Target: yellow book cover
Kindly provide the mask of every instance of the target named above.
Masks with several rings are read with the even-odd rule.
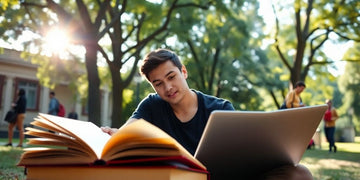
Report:
[[[139,166],[131,167],[117,167],[112,166],[108,167],[100,166],[91,166],[87,167],[83,166],[31,166],[27,168],[27,180],[49,180],[47,179],[55,180],[90,180],[118,179],[133,180],[208,180],[209,178],[206,173],[186,170],[184,169],[169,166],[165,166],[157,167],[159,166],[143,167],[144,166],[138,167]]]

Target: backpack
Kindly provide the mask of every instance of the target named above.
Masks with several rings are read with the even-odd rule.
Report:
[[[286,102],[285,100],[282,105],[281,105],[279,109],[287,109]]]
[[[64,104],[61,104],[57,99],[57,115],[61,117],[65,117],[65,116],[66,112],[65,114],[65,109],[63,105]]]

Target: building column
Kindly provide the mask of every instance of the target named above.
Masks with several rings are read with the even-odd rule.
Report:
[[[5,79],[5,83],[4,100],[3,111],[4,111],[2,119],[4,119],[6,115],[7,112],[12,108],[13,98],[15,94],[13,94],[14,90],[13,81],[14,83],[14,76],[11,76],[7,75]],[[6,123],[5,121],[1,121],[0,123]]]
[[[105,86],[103,90],[102,88],[102,99],[101,103],[102,101],[101,112],[101,125],[104,126],[111,126],[111,120],[109,118],[109,93],[108,86]]]
[[[78,118],[81,119],[82,112],[82,108],[81,97],[77,92],[76,94],[76,100],[74,110],[78,115]]]
[[[6,78],[5,89],[4,110],[6,110],[6,112],[11,109],[11,104],[13,103],[13,99],[15,95],[14,93],[13,95],[14,89],[13,83],[14,81],[14,77],[12,76],[7,76]]]
[[[40,103],[41,101],[40,106],[40,112],[45,113],[49,112],[48,111],[49,103],[49,97],[50,89],[46,87],[42,87],[42,93],[40,93]]]

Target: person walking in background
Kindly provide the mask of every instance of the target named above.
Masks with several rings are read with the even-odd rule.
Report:
[[[19,131],[19,143],[17,146],[17,147],[21,147],[23,146],[24,134],[24,129],[23,125],[25,117],[26,107],[27,100],[25,95],[25,91],[24,89],[20,89],[18,92],[18,98],[16,102],[12,104],[13,108],[14,108],[17,115],[15,123],[9,123],[8,128],[8,144],[7,142],[6,146],[12,146],[13,134],[13,130],[15,126],[16,126]]]
[[[304,90],[306,87],[305,83],[302,81],[298,81],[294,86],[293,90],[289,91],[285,99],[285,102],[286,108],[291,108],[304,107],[305,105],[302,101],[300,95]],[[315,146],[314,140],[312,139],[311,139],[308,145],[307,149],[310,149]],[[283,109],[282,107],[281,109]]]
[[[285,99],[287,109],[288,108],[294,108],[301,107],[305,106],[302,101],[300,95],[304,90],[306,87],[305,83],[301,81],[298,81],[295,85],[292,91],[290,91],[287,95]]]
[[[55,97],[55,92],[50,92],[49,96],[50,98],[49,106],[48,110],[48,114],[55,115],[57,115],[58,109],[58,101]]]
[[[68,114],[68,118],[73,119],[78,119],[78,114],[75,112],[74,107],[71,112]]]
[[[335,121],[339,118],[337,113],[335,109],[332,105],[332,100],[329,99],[325,101],[328,105],[328,108],[323,117],[325,123],[325,127],[324,127],[326,138],[329,143],[329,152],[333,152],[332,151],[335,153],[337,152],[337,148],[335,145],[334,132],[335,134]]]

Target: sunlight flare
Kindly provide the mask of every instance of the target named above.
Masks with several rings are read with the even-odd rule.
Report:
[[[45,38],[45,48],[47,52],[54,54],[60,54],[65,51],[69,45],[69,41],[70,41],[69,37],[66,32],[58,28],[55,28],[48,31]]]

